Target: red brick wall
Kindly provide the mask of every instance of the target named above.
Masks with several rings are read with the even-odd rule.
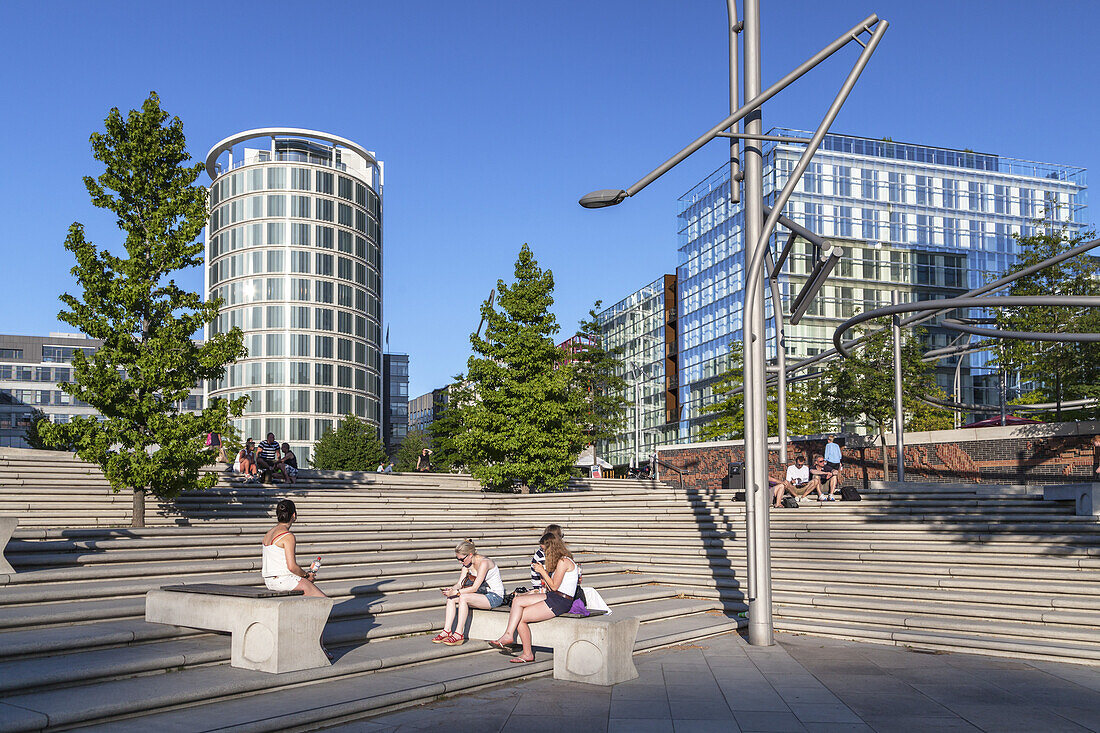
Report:
[[[974,440],[922,440],[905,446],[906,480],[918,482],[1012,484],[1068,483],[1078,481],[1098,480],[1094,473],[1098,453],[1088,434],[1064,435],[1023,435]],[[743,446],[733,442],[704,444],[694,447],[659,450],[659,460],[684,471],[684,486],[702,490],[717,488],[727,474],[728,462],[745,460]],[[844,470],[842,483],[860,486],[871,480],[883,480],[882,443],[874,444],[859,436],[852,436],[842,448]],[[788,445],[788,456],[791,460],[800,453],[807,456],[823,454],[825,441],[821,439],[792,440]],[[769,475],[782,478],[786,467],[779,464],[778,449],[769,450]],[[886,450],[891,480],[895,480],[896,448],[889,444]],[[661,479],[677,482],[676,472],[661,466]]]

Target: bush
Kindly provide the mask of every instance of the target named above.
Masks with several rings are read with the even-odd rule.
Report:
[[[338,423],[335,430],[327,433],[313,447],[311,464],[313,468],[324,470],[359,471],[374,471],[380,463],[385,462],[386,457],[383,445],[377,433],[377,429],[354,416],[349,414]]]

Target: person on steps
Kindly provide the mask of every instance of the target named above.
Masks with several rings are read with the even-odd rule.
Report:
[[[304,571],[297,562],[295,556],[295,537],[290,528],[297,518],[295,503],[288,499],[282,499],[276,506],[276,514],[277,524],[264,535],[262,542],[262,577],[267,588],[276,591],[300,590],[305,596],[320,597],[327,597],[313,582],[316,575],[315,571]],[[331,660],[333,656],[322,644],[322,649]]]
[[[241,449],[237,455],[237,462],[240,473],[244,474],[250,482],[256,480],[257,474],[257,468],[255,462],[255,446],[253,438],[249,438]]]
[[[543,592],[543,582],[541,577],[538,572],[534,569],[536,565],[540,565],[545,564],[545,554],[541,543],[536,549],[531,558],[531,574],[532,588],[534,592]],[[548,525],[544,530],[543,535],[550,534],[556,535],[559,540],[563,540],[563,530],[559,524],[554,523]],[[578,583],[584,579],[580,577]]]
[[[431,642],[454,646],[464,644],[466,640],[463,634],[470,607],[489,611],[503,604],[504,589],[499,570],[495,562],[479,553],[472,540],[466,540],[456,545],[455,557],[463,566],[458,579],[454,585],[440,589],[447,601],[444,628]]]
[[[490,645],[502,650],[513,642],[517,633],[523,648],[521,654],[511,659],[511,663],[528,663],[534,661],[529,625],[556,617],[568,612],[572,606],[577,592],[580,571],[565,543],[553,533],[545,533],[539,542],[545,554],[547,564],[532,563],[532,567],[538,572],[543,582],[544,592],[527,594],[514,597],[507,627],[501,638],[489,642]]]
[[[277,469],[281,471],[288,483],[292,485],[296,483],[298,472],[298,466],[296,456],[291,449],[289,443],[283,443],[281,447],[282,451],[282,457],[277,464]]]
[[[259,444],[257,455],[255,460],[257,467],[261,472],[262,482],[267,483],[273,480],[273,474],[278,472],[278,466],[280,458],[281,446],[276,440],[274,433],[270,432],[266,435],[266,439]]]

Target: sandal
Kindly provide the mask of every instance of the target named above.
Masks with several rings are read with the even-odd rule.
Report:
[[[502,651],[506,650],[507,645],[498,641],[494,640],[487,643],[492,647],[493,647]]]
[[[531,663],[535,661],[534,659],[527,659],[517,656],[509,660],[509,663],[516,664]]]
[[[444,643],[451,635],[451,633],[446,631],[441,632],[430,641],[433,643]]]
[[[458,633],[451,633],[448,638],[442,641],[443,644],[450,646],[455,646],[464,644],[466,640],[462,634]]]

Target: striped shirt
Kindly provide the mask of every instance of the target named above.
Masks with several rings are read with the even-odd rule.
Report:
[[[532,568],[531,575],[533,589],[537,591],[541,590],[543,585],[543,581],[540,575]],[[536,563],[545,564],[545,555],[544,551],[540,546],[532,556],[531,562]]]
[[[274,461],[277,453],[281,447],[277,441],[269,442],[265,440],[259,443],[258,447],[260,455],[267,461]]]

